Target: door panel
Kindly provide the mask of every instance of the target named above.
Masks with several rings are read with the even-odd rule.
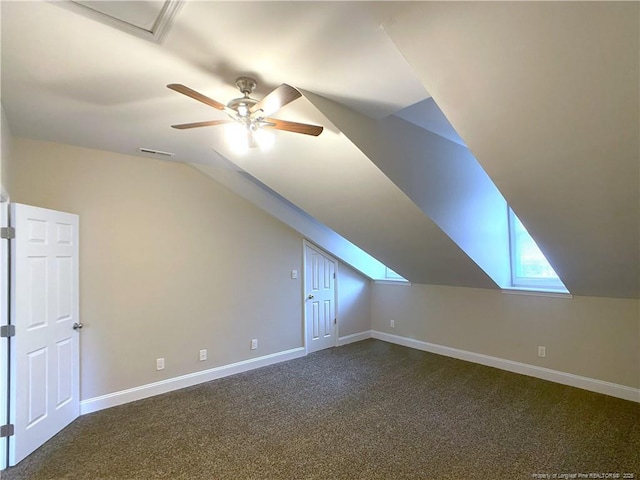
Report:
[[[37,423],[47,416],[47,404],[46,400],[48,372],[47,364],[48,350],[46,347],[27,353],[28,362],[27,369],[27,382],[26,386],[27,390],[28,405],[27,429],[31,428]]]
[[[337,345],[337,328],[335,310],[335,283],[336,261],[316,248],[306,244],[305,249],[306,320],[307,326],[306,344],[308,353]]]
[[[56,354],[57,358],[57,371],[55,375],[58,381],[57,388],[57,399],[56,408],[64,407],[64,404],[73,400],[73,383],[72,385],[74,361],[73,343],[71,339],[65,339],[57,342],[57,350]]]
[[[10,415],[15,432],[9,441],[10,454],[9,465],[15,465],[76,418],[79,414],[79,330],[73,330],[74,323],[79,323],[79,283],[78,274],[79,248],[78,219],[76,215],[17,204],[11,204],[11,222],[17,232],[11,244],[12,265],[11,278],[11,323],[15,325],[16,335],[11,338],[11,370]]]

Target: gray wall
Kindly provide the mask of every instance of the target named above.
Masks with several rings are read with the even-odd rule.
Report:
[[[9,168],[9,161],[11,154],[13,138],[10,131],[8,122],[3,108],[0,104],[0,126],[1,130],[0,139],[0,186],[8,192],[10,179]]]
[[[81,399],[87,399],[173,377],[303,346],[301,278],[290,279],[291,268],[302,272],[302,236],[188,165],[25,139],[14,138],[12,201],[80,214],[81,260],[80,272],[81,316],[84,326],[81,342]],[[346,290],[340,294],[341,331],[349,333],[369,329],[368,281],[352,270],[341,265],[339,283]],[[164,357],[167,365],[164,371],[155,371],[155,358]],[[198,350],[208,348],[208,361],[198,362]],[[259,339],[259,350],[251,351],[249,347],[251,338]],[[365,294],[357,286],[365,285]]]
[[[367,331],[371,329],[371,281],[346,265],[340,263],[338,275],[338,298],[339,320],[339,335],[342,337]]]
[[[11,175],[10,192],[13,201],[79,213],[81,226],[81,318],[86,325],[81,340],[82,400],[254,357],[303,346],[301,280],[289,278],[292,267],[302,271],[302,237],[288,227],[187,165],[24,139],[13,138],[11,155],[1,161]],[[343,263],[339,267],[338,319],[341,336],[374,330],[638,388],[640,384],[640,304],[637,300],[594,297],[555,298],[513,295],[485,289],[422,285],[402,286],[373,284]],[[166,357],[166,370],[155,371],[155,357]],[[199,363],[197,355],[200,348],[209,349],[209,360]],[[537,345],[547,346],[547,358],[537,358]],[[250,338],[259,338],[260,348],[253,352],[249,349]],[[389,319],[395,319],[397,328],[389,329]]]
[[[399,286],[374,284],[372,295],[372,329],[422,341],[574,374],[636,388],[640,387],[640,304],[639,300],[591,297],[557,298],[510,294],[484,289],[425,285]],[[547,357],[542,359],[536,355],[539,344],[547,347]],[[389,327],[391,318],[395,320],[395,329]]]

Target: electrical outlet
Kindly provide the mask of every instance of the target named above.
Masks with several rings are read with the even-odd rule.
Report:
[[[156,359],[156,369],[159,370],[163,370],[165,367],[165,359],[163,358],[160,358]]]
[[[199,359],[200,361],[204,361],[207,360],[207,350],[205,349],[201,349],[199,353]]]
[[[291,272],[291,279],[297,279],[298,277],[298,271],[296,269],[292,269]]]
[[[538,346],[538,356],[543,358],[546,357],[546,347],[544,346]]]
[[[395,320],[390,320],[390,326],[391,328],[395,328]]]
[[[252,339],[251,342],[251,350],[256,350],[258,347],[258,340],[256,339]]]

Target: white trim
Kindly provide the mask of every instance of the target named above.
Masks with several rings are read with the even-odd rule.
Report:
[[[165,4],[155,21],[154,25],[149,29],[136,25],[130,23],[126,21],[70,0],[65,0],[53,3],[79,14],[104,24],[136,36],[159,44],[163,41],[173,24],[176,15],[182,6],[185,0],[171,0]]]
[[[518,295],[533,296],[550,297],[557,298],[572,299],[573,295],[568,292],[564,292],[556,290],[537,289],[521,287],[502,287],[502,292],[508,294]]]
[[[334,272],[334,334],[335,336],[334,347],[339,345],[340,320],[339,299],[339,268],[340,262],[335,258],[331,257],[335,263]],[[306,284],[306,278],[305,280],[305,286]],[[305,260],[306,262],[306,255]]]
[[[307,355],[309,346],[307,339],[308,328],[307,309],[306,302],[308,293],[307,290],[307,277],[308,273],[307,258],[307,247],[310,248],[333,262],[335,266],[334,271],[334,313],[336,321],[334,324],[334,341],[332,347],[339,346],[339,328],[338,281],[339,273],[338,275],[339,261],[325,250],[303,237],[303,279],[302,283],[303,293],[302,301],[303,307],[303,314],[304,348]]]
[[[9,241],[2,241],[0,244],[0,327],[8,324],[10,283],[9,260]],[[7,418],[9,377],[8,376],[8,338],[1,338],[0,343],[0,374],[0,424],[4,424]],[[9,210],[8,195],[3,187],[1,188],[0,209],[0,227],[9,227]],[[8,465],[7,450],[8,437],[4,437],[0,439],[0,470],[6,469]]]
[[[385,266],[385,275],[384,280],[398,281],[402,281],[407,282],[407,280],[396,272],[388,267],[389,266]]]
[[[570,293],[547,259],[540,249],[537,243],[520,220],[512,209],[508,206],[508,219],[509,247],[511,274],[511,284],[508,288],[528,290],[531,291],[553,291],[565,293]],[[516,223],[518,223],[541,253],[547,264],[553,272],[555,277],[546,278],[532,277],[523,277],[517,276],[517,264],[520,253],[520,246],[517,241],[516,228]]]
[[[338,346],[343,346],[352,343],[368,339],[372,337],[372,331],[368,330],[363,332],[347,335],[343,337],[339,337]]]
[[[623,399],[640,403],[640,389],[581,376],[541,367],[499,358],[417,340],[372,330],[371,334],[373,338],[429,352],[488,366],[512,372],[542,379]]]
[[[307,329],[307,315],[306,311],[307,309],[306,302],[307,296],[306,289],[307,273],[306,250],[307,240],[303,238],[302,253],[302,268],[301,295],[302,320],[303,324],[302,326],[303,334],[303,347],[306,356],[308,354]]]
[[[409,282],[405,280],[396,280],[387,279],[383,280],[373,280],[375,284],[390,285],[407,286],[411,286],[413,285]]]
[[[172,378],[84,400],[80,401],[80,411],[81,415],[87,414],[115,406],[165,393],[247,371],[281,362],[299,358],[305,356],[305,350],[302,346],[289,350],[275,353],[230,364]]]
[[[467,351],[390,334],[373,330],[345,336],[339,339],[340,346],[370,338],[373,338],[416,349],[484,365],[559,383],[640,403],[640,389],[558,371]],[[80,411],[82,415],[153,396],[206,382],[281,362],[304,357],[306,352],[303,346],[293,349],[185,375],[80,401]]]

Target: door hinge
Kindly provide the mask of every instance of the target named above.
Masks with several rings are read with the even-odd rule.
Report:
[[[5,239],[14,239],[15,237],[15,228],[13,227],[4,227],[0,228],[0,238]]]
[[[2,338],[6,338],[15,336],[15,325],[5,325],[0,327],[0,337]]]
[[[336,278],[336,274],[334,271],[333,276],[334,280]]]
[[[14,425],[12,424],[6,424],[8,425],[4,425],[0,426],[0,438],[9,437],[14,435]]]
[[[337,324],[337,318],[334,318],[334,324]]]

